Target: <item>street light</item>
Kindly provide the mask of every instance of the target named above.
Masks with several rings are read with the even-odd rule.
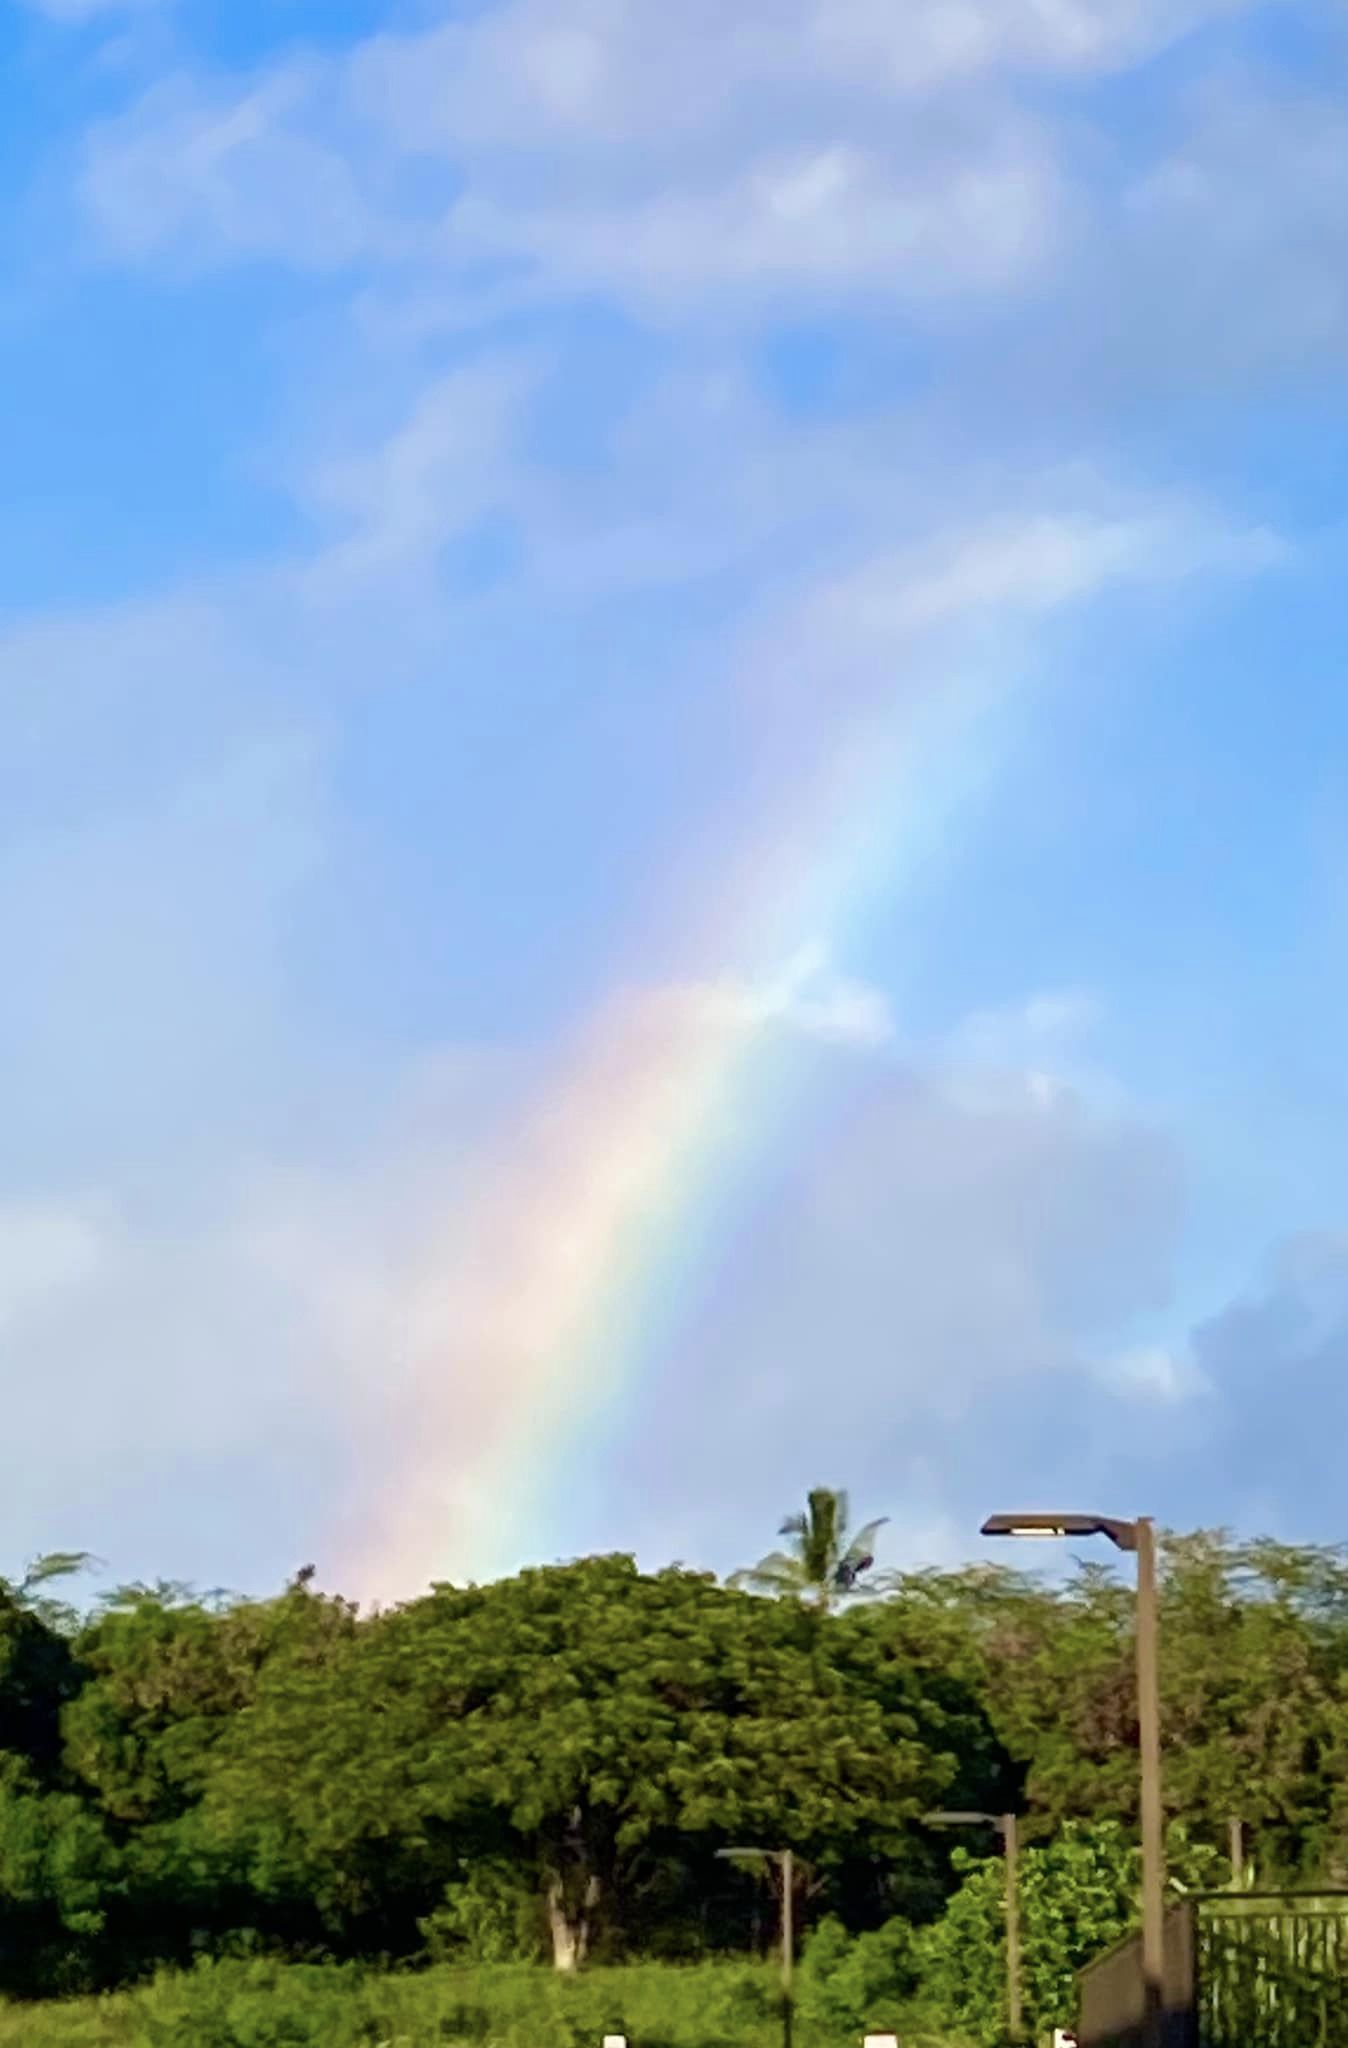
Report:
[[[1136,1554],[1136,1653],[1140,1776],[1140,1823],[1142,1858],[1142,1946],[1146,2048],[1161,2048],[1164,1964],[1164,1903],[1165,1883],[1161,1773],[1155,1525],[1149,1517],[1125,1520],[1095,1514],[993,1514],[981,1527],[984,1536],[1058,1538],[1104,1536],[1122,1552]]]
[[[999,1835],[1003,1849],[1006,1908],[1006,1965],[1009,2036],[1012,2042],[1020,2042],[1022,2027],[1022,2004],[1020,1974],[1020,1939],[1018,1883],[1018,1828],[1015,1814],[996,1815],[970,1811],[936,1811],[923,1816],[925,1824],[934,1827],[963,1827],[988,1826]]]
[[[794,1894],[794,1856],[792,1849],[729,1848],[716,1851],[718,1859],[745,1862],[756,1861],[776,1864],[781,1874],[782,1896],[781,1929],[781,1974],[784,2048],[791,2048],[793,2012]]]

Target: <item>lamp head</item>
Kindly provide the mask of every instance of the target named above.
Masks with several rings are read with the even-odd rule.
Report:
[[[1137,1524],[1132,1521],[1093,1514],[1065,1513],[993,1514],[982,1525],[981,1534],[987,1537],[1037,1538],[1050,1540],[1103,1535],[1122,1551],[1135,1551],[1137,1547]]]

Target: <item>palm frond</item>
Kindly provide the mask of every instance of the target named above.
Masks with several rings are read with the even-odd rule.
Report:
[[[737,1572],[727,1581],[731,1587],[737,1589],[778,1593],[793,1593],[799,1591],[803,1583],[803,1576],[798,1560],[781,1552],[774,1552],[766,1556],[755,1565]]]
[[[888,1518],[872,1520],[848,1546],[849,1498],[845,1490],[817,1487],[810,1490],[804,1509],[792,1512],[781,1522],[778,1535],[790,1541],[790,1552],[773,1552],[754,1566],[734,1574],[727,1583],[753,1590],[800,1597],[812,1594],[825,1609],[863,1590],[856,1584],[861,1571],[868,1567],[875,1534]]]
[[[861,1557],[873,1554],[875,1538],[879,1528],[886,1525],[890,1518],[886,1516],[877,1518],[864,1526],[849,1547],[844,1562],[856,1563]]]
[[[18,1589],[19,1596],[23,1597],[53,1580],[76,1575],[101,1563],[91,1553],[83,1551],[49,1552],[29,1561]]]

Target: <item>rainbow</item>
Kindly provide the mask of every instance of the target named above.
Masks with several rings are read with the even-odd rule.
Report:
[[[1003,646],[996,660],[951,674],[876,689],[847,746],[835,746],[806,796],[794,792],[790,833],[767,834],[722,894],[726,909],[695,950],[734,969],[659,992],[618,994],[596,1010],[501,1146],[470,1210],[448,1215],[410,1313],[418,1410],[417,1439],[371,1541],[352,1562],[351,1584],[364,1598],[407,1599],[434,1577],[489,1576],[547,1548],[527,1505],[656,1354],[753,1162],[791,1112],[790,1090],[807,1063],[762,1059],[763,1047],[830,961],[845,960],[885,906],[917,882],[1001,756],[1003,720],[1018,703]],[[895,607],[903,649],[914,632],[976,610],[1046,611],[1154,558],[1157,534],[1147,527],[1037,521],[898,585],[878,639],[895,665]]]

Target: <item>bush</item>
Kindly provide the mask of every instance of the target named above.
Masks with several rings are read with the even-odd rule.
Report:
[[[1076,1971],[1132,1929],[1139,1892],[1138,1852],[1126,1830],[1116,1821],[1091,1824],[1067,1823],[1051,1842],[1025,1850],[1020,1861],[1021,1960],[1025,2021],[1037,2035],[1074,2023],[1077,2003]],[[1006,2032],[1005,1879],[1001,1857],[978,1861],[961,1848],[951,1858],[965,1878],[939,1922],[924,1930],[917,1944],[925,1994],[943,2024],[984,2048],[995,2048]],[[1194,1890],[1214,1881],[1221,1863],[1215,1851],[1189,1842],[1182,1829],[1171,1828],[1167,1857],[1172,1873]]]
[[[429,1957],[438,1962],[501,1963],[538,1960],[540,1953],[539,1907],[536,1895],[509,1864],[476,1864],[462,1881],[447,1886],[442,1906],[417,1923]]]
[[[775,1968],[753,1964],[647,1965],[587,1971],[571,1980],[544,1968],[521,1965],[434,1968],[421,1972],[378,1972],[350,1964],[302,1965],[254,1960],[205,1961],[190,1973],[162,1975],[143,1989],[114,1999],[59,2005],[0,2008],[0,2048],[596,2048],[606,2032],[622,2032],[636,2048],[779,2048],[781,2033]],[[837,2034],[814,2034],[801,2026],[796,2048],[837,2048]]]
[[[917,1984],[914,1933],[908,1922],[897,1918],[876,1931],[851,1937],[837,1918],[824,1919],[806,1945],[800,1975],[800,2011],[802,2020],[839,2035],[845,2032],[898,2030],[902,2013],[911,2001]]]

